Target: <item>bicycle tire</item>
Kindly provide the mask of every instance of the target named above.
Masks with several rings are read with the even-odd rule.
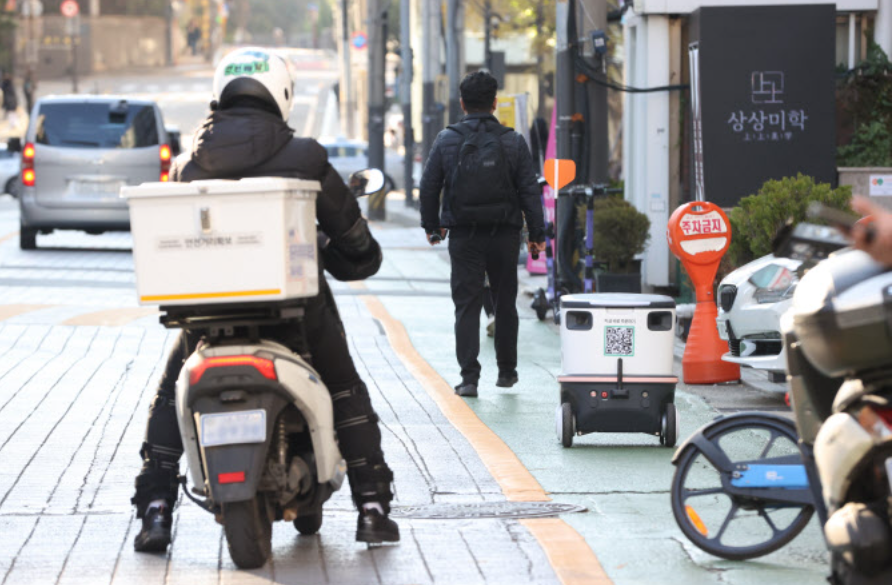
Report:
[[[730,560],[747,560],[767,555],[785,546],[805,528],[814,512],[813,505],[782,505],[766,500],[760,502],[750,497],[743,504],[738,497],[729,495],[720,488],[713,488],[686,494],[685,482],[695,462],[702,453],[694,444],[688,444],[678,459],[671,487],[671,507],[677,524],[687,538],[699,548],[718,557]],[[795,445],[798,438],[794,427],[769,419],[760,420],[757,415],[740,418],[720,419],[701,429],[706,438],[718,446],[719,439],[733,432],[749,430],[766,430],[772,433],[769,443],[769,448],[776,437],[783,436]],[[727,514],[717,535],[711,538],[699,530],[687,508],[687,499],[707,495],[723,495],[731,501],[731,509]],[[772,536],[763,542],[744,546],[734,546],[723,544],[722,539],[741,507],[746,510],[754,508],[772,531]],[[780,509],[800,509],[795,518],[782,530],[777,528],[766,511]],[[724,473],[712,466],[721,478]],[[695,511],[694,516],[699,520]]]

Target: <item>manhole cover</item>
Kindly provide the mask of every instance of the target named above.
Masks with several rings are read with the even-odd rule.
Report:
[[[427,519],[525,518],[554,516],[569,513],[583,512],[587,510],[583,506],[550,502],[488,502],[484,503],[450,504],[436,504],[416,506],[403,506],[393,508],[391,515],[395,517]]]

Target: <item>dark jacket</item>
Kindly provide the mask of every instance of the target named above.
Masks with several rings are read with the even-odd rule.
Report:
[[[14,85],[11,79],[4,79],[0,85],[0,89],[3,93],[3,109],[7,111],[12,111],[17,109],[18,104],[17,97]]]
[[[439,133],[433,145],[422,176],[420,194],[422,227],[428,232],[443,228],[464,227],[457,225],[450,209],[452,170],[456,166],[460,147],[463,141],[462,134],[447,128]],[[535,167],[524,137],[516,132],[508,132],[501,137],[506,159],[510,167],[510,172],[518,197],[518,205],[504,225],[521,229],[525,216],[528,228],[530,241],[544,243],[545,235],[541,190],[536,180]],[[493,128],[500,124],[492,114],[476,113],[467,115],[459,122],[478,132],[482,127]],[[445,188],[441,209],[440,192]]]
[[[192,151],[177,158],[171,170],[171,180],[184,182],[207,179],[232,179],[269,176],[288,177],[319,181],[323,189],[316,199],[316,212],[319,229],[330,238],[330,243],[320,252],[326,269],[339,280],[358,280],[376,274],[382,260],[381,249],[370,233],[354,196],[328,161],[327,151],[315,139],[294,137],[292,129],[278,116],[256,108],[240,107],[212,112],[195,135]]]

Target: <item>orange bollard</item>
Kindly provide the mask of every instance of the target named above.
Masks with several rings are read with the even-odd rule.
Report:
[[[740,365],[721,361],[721,356],[728,352],[728,344],[720,338],[716,327],[717,307],[713,292],[713,283],[722,257],[730,245],[731,232],[728,218],[719,206],[708,202],[691,202],[681,206],[673,213],[668,222],[667,235],[671,251],[681,261],[695,288],[697,302],[682,362],[684,383],[689,384],[710,384],[740,380]]]

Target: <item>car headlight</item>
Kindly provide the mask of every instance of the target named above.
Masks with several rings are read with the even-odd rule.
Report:
[[[777,264],[769,264],[755,273],[749,278],[749,282],[757,287],[753,297],[757,303],[762,304],[775,303],[792,298],[798,283],[797,274],[784,266]]]

